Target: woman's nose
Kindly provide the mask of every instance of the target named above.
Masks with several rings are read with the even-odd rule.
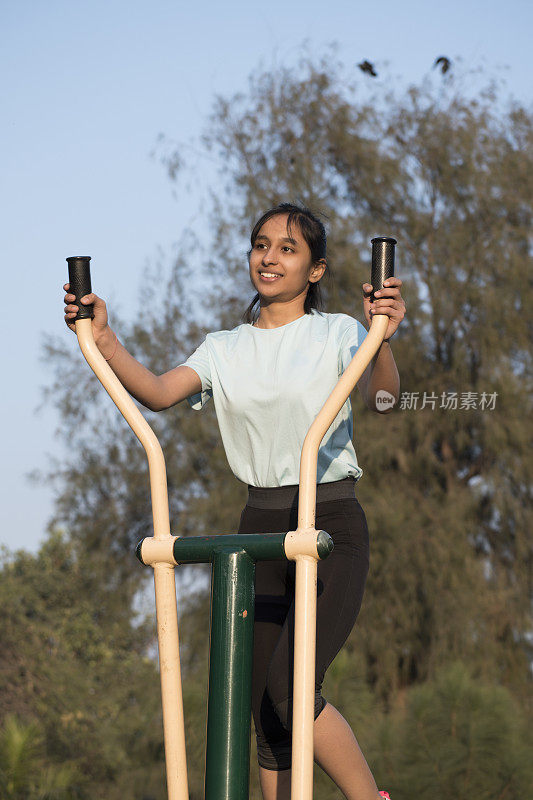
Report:
[[[265,266],[277,263],[277,255],[275,250],[271,248],[268,251],[264,253],[262,261]]]

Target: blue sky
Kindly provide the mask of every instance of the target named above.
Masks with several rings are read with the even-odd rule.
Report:
[[[50,453],[60,457],[64,452],[54,435],[61,422],[50,408],[35,413],[47,375],[39,356],[44,331],[58,334],[74,348],[77,342],[63,324],[61,284],[66,280],[66,255],[91,253],[98,278],[95,290],[129,319],[135,313],[138,288],[144,268],[157,260],[170,264],[176,241],[187,226],[202,227],[201,198],[216,179],[205,167],[201,172],[196,193],[176,196],[163,166],[152,155],[160,132],[173,141],[194,141],[204,127],[215,93],[230,94],[245,89],[249,73],[261,65],[264,69],[296,64],[303,50],[323,56],[332,42],[339,43],[338,55],[348,66],[366,58],[380,66],[389,61],[389,71],[406,83],[419,81],[438,55],[459,56],[471,67],[479,66],[506,79],[510,91],[525,104],[531,105],[530,33],[533,25],[533,4],[524,0],[503,3],[449,0],[443,4],[409,0],[405,2],[280,2],[174,3],[158,0],[148,3],[120,0],[15,2],[6,0],[0,5],[0,76],[2,176],[0,183],[0,248],[3,294],[0,344],[5,381],[1,399],[3,443],[0,467],[1,507],[0,544],[36,550],[54,506],[51,488],[32,485],[25,476],[33,469],[45,469]]]

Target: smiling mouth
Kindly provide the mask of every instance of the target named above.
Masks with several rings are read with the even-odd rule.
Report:
[[[262,280],[268,282],[272,282],[279,278],[283,277],[279,274],[266,271],[259,271],[259,275]]]

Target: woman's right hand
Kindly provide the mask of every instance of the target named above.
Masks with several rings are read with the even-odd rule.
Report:
[[[86,305],[93,304],[93,310],[94,316],[92,320],[92,325],[93,335],[96,343],[101,338],[108,328],[108,317],[105,301],[93,293],[91,293],[81,298],[81,304]],[[75,318],[78,312],[78,305],[74,304],[75,300],[75,295],[69,293],[70,284],[66,283],[63,288],[66,292],[64,299],[65,305],[65,313],[64,318],[67,326],[75,333]]]

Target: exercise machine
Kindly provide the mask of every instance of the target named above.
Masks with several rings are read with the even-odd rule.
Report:
[[[168,800],[189,800],[179,649],[177,602],[174,570],[179,564],[212,563],[211,619],[205,789],[205,800],[247,800],[249,793],[250,735],[255,563],[259,560],[291,559],[296,565],[292,758],[291,800],[312,800],[315,669],[317,562],[331,553],[333,543],[327,532],[315,530],[317,458],[321,441],[383,341],[388,325],[387,315],[374,315],[367,335],[311,425],[303,443],[300,463],[298,521],[297,530],[284,533],[183,537],[171,535],[165,461],[162,449],[152,429],[95,344],[92,329],[92,306],[81,305],[80,298],[91,292],[90,256],[68,257],[70,290],[79,308],[75,321],[76,334],[85,359],[142,444],[148,457],[153,519],[153,536],[140,541],[135,552],[140,562],[154,569],[154,576]],[[394,272],[395,239],[388,237],[372,238],[372,288],[376,292]]]

